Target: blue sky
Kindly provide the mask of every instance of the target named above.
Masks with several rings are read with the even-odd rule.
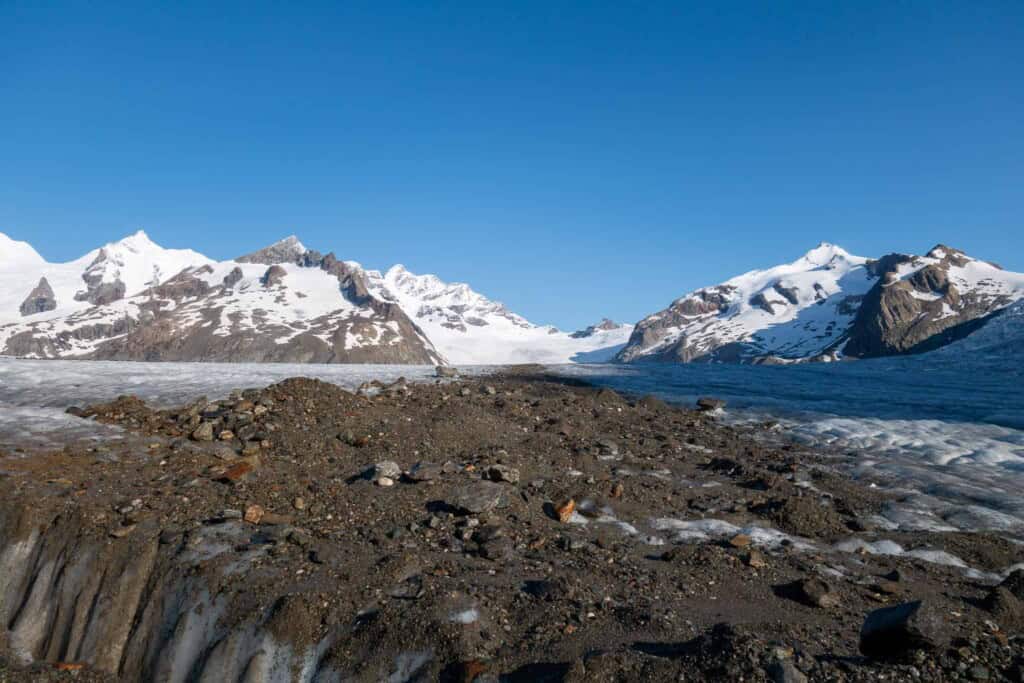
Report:
[[[892,251],[922,252],[940,241],[1024,271],[1024,2],[689,3],[562,2],[456,3],[164,3],[8,2],[0,2],[0,231],[31,242],[50,260],[64,260],[142,227],[164,246],[192,247],[218,258],[235,256],[295,232],[307,245],[380,268],[400,261],[413,270],[465,281],[535,321],[576,328],[604,315],[634,321],[687,291],[756,267],[792,260],[825,239],[867,256]]]

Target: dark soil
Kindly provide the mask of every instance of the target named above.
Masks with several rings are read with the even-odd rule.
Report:
[[[983,606],[991,585],[960,570],[907,557],[843,553],[831,549],[834,542],[852,537],[895,540],[906,548],[948,550],[982,571],[998,571],[1024,560],[1024,548],[996,537],[960,533],[894,534],[871,530],[865,523],[885,502],[884,495],[828,472],[826,458],[753,429],[723,427],[713,416],[523,372],[470,380],[368,387],[359,395],[316,380],[294,379],[220,400],[159,411],[130,396],[76,411],[80,416],[123,427],[131,438],[81,449],[0,459],[0,507],[25,530],[73,524],[74,534],[126,553],[143,539],[159,539],[160,553],[179,553],[206,529],[241,527],[244,540],[215,557],[195,560],[192,570],[229,604],[222,626],[262,620],[276,639],[306,648],[343,627],[323,660],[358,680],[375,680],[403,653],[425,651],[432,655],[410,680],[496,681],[838,680],[1020,680],[1024,640]],[[861,626],[872,609],[920,599],[948,613],[948,638],[930,648],[909,650],[894,661],[872,661],[857,650]],[[744,535],[683,542],[652,520],[723,520],[739,527],[766,526],[791,534],[793,541],[765,548]],[[101,672],[15,671],[0,666],[0,680],[103,680]],[[403,471],[381,486],[373,465],[393,460]],[[823,582],[828,598],[818,603],[799,587],[809,580]],[[577,511],[568,523],[558,519],[570,499]],[[244,557],[243,574],[224,570]]]

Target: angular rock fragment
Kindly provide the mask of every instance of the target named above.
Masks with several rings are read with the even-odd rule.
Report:
[[[940,648],[948,644],[950,637],[949,627],[941,611],[932,604],[921,601],[915,601],[873,611],[867,617],[862,627],[860,637],[860,651],[867,656],[877,658],[898,658],[911,651],[918,650],[932,650]]]
[[[515,484],[519,482],[520,478],[519,470],[505,465],[493,465],[488,468],[487,473],[489,480],[496,482],[505,482]]]
[[[409,480],[416,482],[423,482],[435,480],[442,475],[442,466],[438,464],[426,462],[418,462],[410,468],[406,475]]]
[[[697,399],[697,406],[700,411],[712,411],[726,408],[726,401],[717,398],[709,397],[702,397]]]
[[[498,507],[504,497],[504,489],[498,484],[485,481],[481,481],[463,487],[455,491],[447,501],[453,507],[466,514],[478,514],[490,511]]]
[[[19,308],[19,311],[22,316],[27,316],[49,311],[54,310],[57,306],[54,293],[46,278],[42,277],[36,286],[28,295]]]

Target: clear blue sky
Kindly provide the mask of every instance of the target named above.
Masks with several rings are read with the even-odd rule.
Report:
[[[603,315],[634,321],[689,290],[747,270],[793,259],[825,239],[857,253],[920,252],[941,241],[1024,271],[1024,2],[1004,2],[586,2],[218,3],[0,2],[0,231],[32,242],[49,260],[67,259],[142,227],[164,246],[193,247],[214,257],[229,258],[295,232],[307,245],[378,268],[402,261],[411,269],[465,282],[535,320],[574,329]]]

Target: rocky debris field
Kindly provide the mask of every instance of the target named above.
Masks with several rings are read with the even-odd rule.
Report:
[[[430,384],[367,384],[355,394],[316,380],[298,379],[158,410],[129,395],[71,413],[123,428],[126,438],[58,452],[0,454],[0,647],[0,681],[31,680],[697,681],[1024,680],[1024,571],[1006,571],[1024,560],[1024,547],[990,534],[888,532],[874,522],[886,495],[832,473],[827,458],[765,430],[721,425],[714,400],[695,411],[566,382],[525,368],[474,380],[445,376]]]

